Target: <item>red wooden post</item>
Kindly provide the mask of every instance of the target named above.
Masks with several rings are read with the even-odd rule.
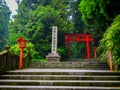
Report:
[[[112,57],[112,50],[110,50],[110,70],[112,71],[113,70],[113,66]]]
[[[22,48],[20,48],[20,59],[19,64],[19,68],[22,69],[22,64],[23,62],[22,63],[23,59],[22,61],[23,57],[23,53],[24,49]]]
[[[70,46],[70,41],[81,42],[86,42],[86,49],[88,61],[90,58],[90,42],[94,41],[90,34],[65,34],[65,41],[67,46]]]
[[[23,53],[24,49],[26,46],[26,42],[28,41],[23,38],[18,38],[17,42],[18,40],[18,44],[20,49],[20,55],[19,68],[22,69],[23,64],[22,63],[23,59],[22,61],[23,57]]]
[[[87,57],[89,61],[90,59],[90,49],[89,38],[90,37],[86,36],[86,45]]]
[[[66,36],[68,37],[65,37],[65,41],[67,46],[69,47],[70,45],[70,39],[71,41],[70,36]]]
[[[97,57],[97,47],[94,47],[94,59],[98,58]]]

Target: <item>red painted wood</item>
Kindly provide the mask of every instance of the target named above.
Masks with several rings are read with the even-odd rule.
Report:
[[[23,62],[22,64],[23,58],[23,51],[26,46],[26,42],[28,41],[23,38],[18,38],[17,42],[18,40],[18,44],[20,49],[20,55],[19,68],[22,69],[22,68]]]
[[[65,41],[67,46],[70,46],[70,41],[79,42],[86,42],[86,48],[87,54],[87,58],[90,59],[90,42],[93,42],[95,40],[91,37],[93,36],[89,34],[67,34],[63,35],[65,36]]]
[[[94,47],[94,59],[98,58],[97,57],[97,47]]]
[[[86,36],[86,45],[87,55],[88,61],[90,58],[90,47],[89,40],[89,36]]]
[[[112,50],[110,50],[110,70],[113,71],[113,67],[112,56]]]
[[[19,64],[19,68],[22,69],[23,63],[23,59],[22,61],[23,57],[23,48],[20,48],[20,59]]]

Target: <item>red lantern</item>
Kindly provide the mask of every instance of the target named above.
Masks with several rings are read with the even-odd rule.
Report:
[[[17,42],[18,40],[18,44],[20,49],[20,57],[19,68],[22,69],[22,63],[23,59],[22,61],[23,57],[23,51],[26,46],[26,42],[28,41],[23,38],[18,38]]]
[[[26,46],[26,42],[28,41],[23,38],[18,38],[17,42],[18,41],[19,48],[25,48]]]

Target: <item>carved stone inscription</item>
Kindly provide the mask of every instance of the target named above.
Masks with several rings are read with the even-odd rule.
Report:
[[[52,44],[51,53],[49,53],[46,57],[47,61],[50,62],[60,62],[60,56],[57,52],[57,26],[53,26],[52,29]]]
[[[57,53],[57,26],[53,26],[52,29],[52,53]]]

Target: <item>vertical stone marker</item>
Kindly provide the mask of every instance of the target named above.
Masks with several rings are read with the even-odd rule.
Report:
[[[50,62],[60,62],[60,56],[57,52],[57,26],[53,26],[52,29],[52,44],[51,53],[49,53],[46,57],[47,61]]]
[[[56,54],[57,52],[57,26],[53,26],[52,29],[52,53]]]

